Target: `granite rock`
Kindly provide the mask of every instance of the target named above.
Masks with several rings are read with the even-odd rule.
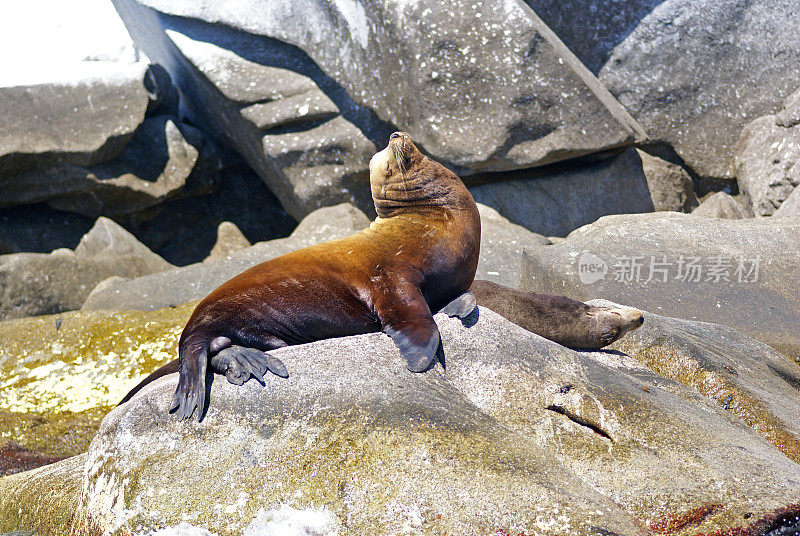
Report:
[[[358,184],[365,180],[368,160],[395,127],[407,131],[425,152],[463,174],[525,168],[627,145],[646,136],[643,130],[530,9],[517,1],[491,6],[465,1],[445,4],[423,1],[401,6],[379,0],[358,6],[311,1],[294,4],[251,3],[232,10],[213,2],[163,2],[156,0],[118,0],[114,3],[135,39],[152,58],[166,67],[188,99],[188,109],[195,119],[235,147],[276,193],[289,213],[299,219],[323,204],[346,201],[370,212],[369,198],[359,194]],[[424,17],[426,25],[408,23]],[[490,31],[493,26],[505,28],[503,32]]]
[[[732,196],[724,192],[717,192],[707,197],[698,207],[691,212],[692,215],[713,218],[740,219],[753,217],[752,211],[748,207],[744,206]]]
[[[675,213],[608,216],[571,233],[564,242],[552,246],[526,249],[519,288],[564,295],[580,300],[604,298],[666,316],[717,323],[728,326],[765,343],[793,357],[800,357],[800,338],[797,327],[800,317],[800,306],[792,276],[800,267],[800,220],[793,218],[731,220],[700,217]]]
[[[55,313],[79,308],[96,284],[111,276],[132,277],[168,270],[172,266],[143,245],[132,235],[111,220],[101,217],[79,243],[75,250],[59,249],[49,254],[21,253],[0,256],[0,318],[4,319]]]
[[[788,99],[783,109],[777,114],[763,116],[756,119],[744,128],[734,148],[734,161],[739,189],[746,196],[754,213],[760,216],[772,215],[800,184],[800,117],[800,89]]]
[[[697,176],[732,180],[735,176],[733,164],[734,145],[743,127],[757,117],[777,112],[785,98],[796,89],[800,73],[800,36],[792,22],[800,18],[800,4],[792,0],[737,0],[729,2],[716,2],[709,0],[668,0],[661,2],[614,2],[615,7],[601,18],[620,19],[622,31],[611,30],[625,38],[617,44],[599,71],[598,78],[630,113],[643,125],[651,139],[669,143]],[[570,21],[573,10],[581,11],[586,4],[603,7],[611,2],[580,2],[575,9],[572,3],[560,3],[557,8],[564,22]],[[585,26],[571,29],[575,34],[591,36],[594,32]],[[589,24],[595,21],[591,12],[583,19]],[[619,38],[610,34],[612,42]]]
[[[13,522],[0,526],[4,531],[36,528],[57,515],[65,499],[81,495],[71,529],[90,527],[118,535],[135,526],[138,532],[178,526],[189,516],[193,527],[223,535],[247,533],[263,522],[302,516],[357,534],[391,534],[404,525],[416,531],[488,534],[494,532],[552,534],[631,534],[668,533],[683,536],[713,533],[765,534],[786,516],[798,515],[800,466],[755,432],[758,426],[692,388],[657,373],[620,351],[575,352],[525,331],[483,308],[465,322],[437,315],[448,372],[437,367],[422,374],[408,373],[391,340],[379,333],[334,339],[274,351],[289,366],[290,378],[267,377],[265,387],[251,381],[238,388],[219,378],[211,384],[211,406],[203,422],[178,422],[165,411],[175,386],[175,376],[161,378],[106,416],[84,459],[80,488],[42,501],[43,474],[61,475],[73,484],[75,459],[0,480],[0,514],[14,508]],[[741,380],[767,397],[782,396],[797,405],[797,392],[787,388],[781,374],[800,375],[799,367],[763,346],[728,330],[656,319],[673,338],[667,344],[723,366],[715,351],[744,344],[739,353],[757,351],[741,368]],[[763,411],[785,415],[791,410],[766,404]],[[643,340],[633,346],[639,352],[653,342]],[[359,367],[341,367],[344,355]],[[31,504],[20,516],[18,504]],[[156,493],[168,484],[171,493]]]
[[[629,149],[624,152],[601,160],[571,165],[557,166],[557,169],[536,171],[534,178],[522,178],[470,187],[475,201],[493,208],[514,223],[546,236],[564,236],[578,227],[593,222],[603,216],[611,214],[653,212],[654,206],[641,158],[636,149]]]

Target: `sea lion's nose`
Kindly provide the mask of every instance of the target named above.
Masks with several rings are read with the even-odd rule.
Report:
[[[389,138],[390,141],[397,138],[408,139],[410,140],[410,136],[406,133],[401,131],[397,131],[397,132],[392,133]]]
[[[401,133],[399,132],[395,132],[391,134],[389,139],[391,140],[397,138],[401,137]]]

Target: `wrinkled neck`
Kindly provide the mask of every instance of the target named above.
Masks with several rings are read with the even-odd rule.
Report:
[[[461,199],[466,190],[459,180],[433,180],[425,176],[407,174],[405,177],[399,174],[395,174],[373,189],[373,199],[378,216],[385,218],[409,212],[418,212],[422,210],[442,208],[456,209],[467,201]]]

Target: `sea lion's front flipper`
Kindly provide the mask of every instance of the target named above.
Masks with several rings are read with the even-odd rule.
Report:
[[[465,318],[471,314],[477,306],[477,301],[475,295],[471,292],[467,291],[456,298],[442,308],[439,312],[444,313],[451,317]]]
[[[264,384],[264,376],[268,370],[276,375],[284,378],[288,377],[288,372],[283,362],[266,352],[252,348],[234,345],[221,350],[211,358],[211,366],[214,371],[220,374],[224,374],[230,383],[237,385],[242,385],[253,375],[260,383]]]
[[[440,335],[424,296],[416,285],[409,283],[401,283],[391,289],[391,295],[387,295],[389,291],[385,290],[381,300],[376,300],[375,306],[382,325],[382,330],[391,337],[399,349],[401,354],[407,360],[407,368],[413,372],[421,372],[429,368],[434,361],[440,342]]]

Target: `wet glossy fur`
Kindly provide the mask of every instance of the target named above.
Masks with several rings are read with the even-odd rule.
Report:
[[[179,409],[179,418],[189,418],[194,411],[202,418],[206,402],[205,388],[212,341],[265,351],[289,345],[383,330],[393,338],[412,371],[422,371],[432,363],[440,338],[431,314],[467,290],[471,284],[477,267],[480,238],[480,219],[473,198],[457,176],[419,152],[405,133],[394,134],[387,149],[376,154],[370,165],[370,182],[378,218],[366,229],[348,237],[305,248],[255,266],[220,286],[198,305],[182,333],[179,345],[179,383],[171,409]]]

